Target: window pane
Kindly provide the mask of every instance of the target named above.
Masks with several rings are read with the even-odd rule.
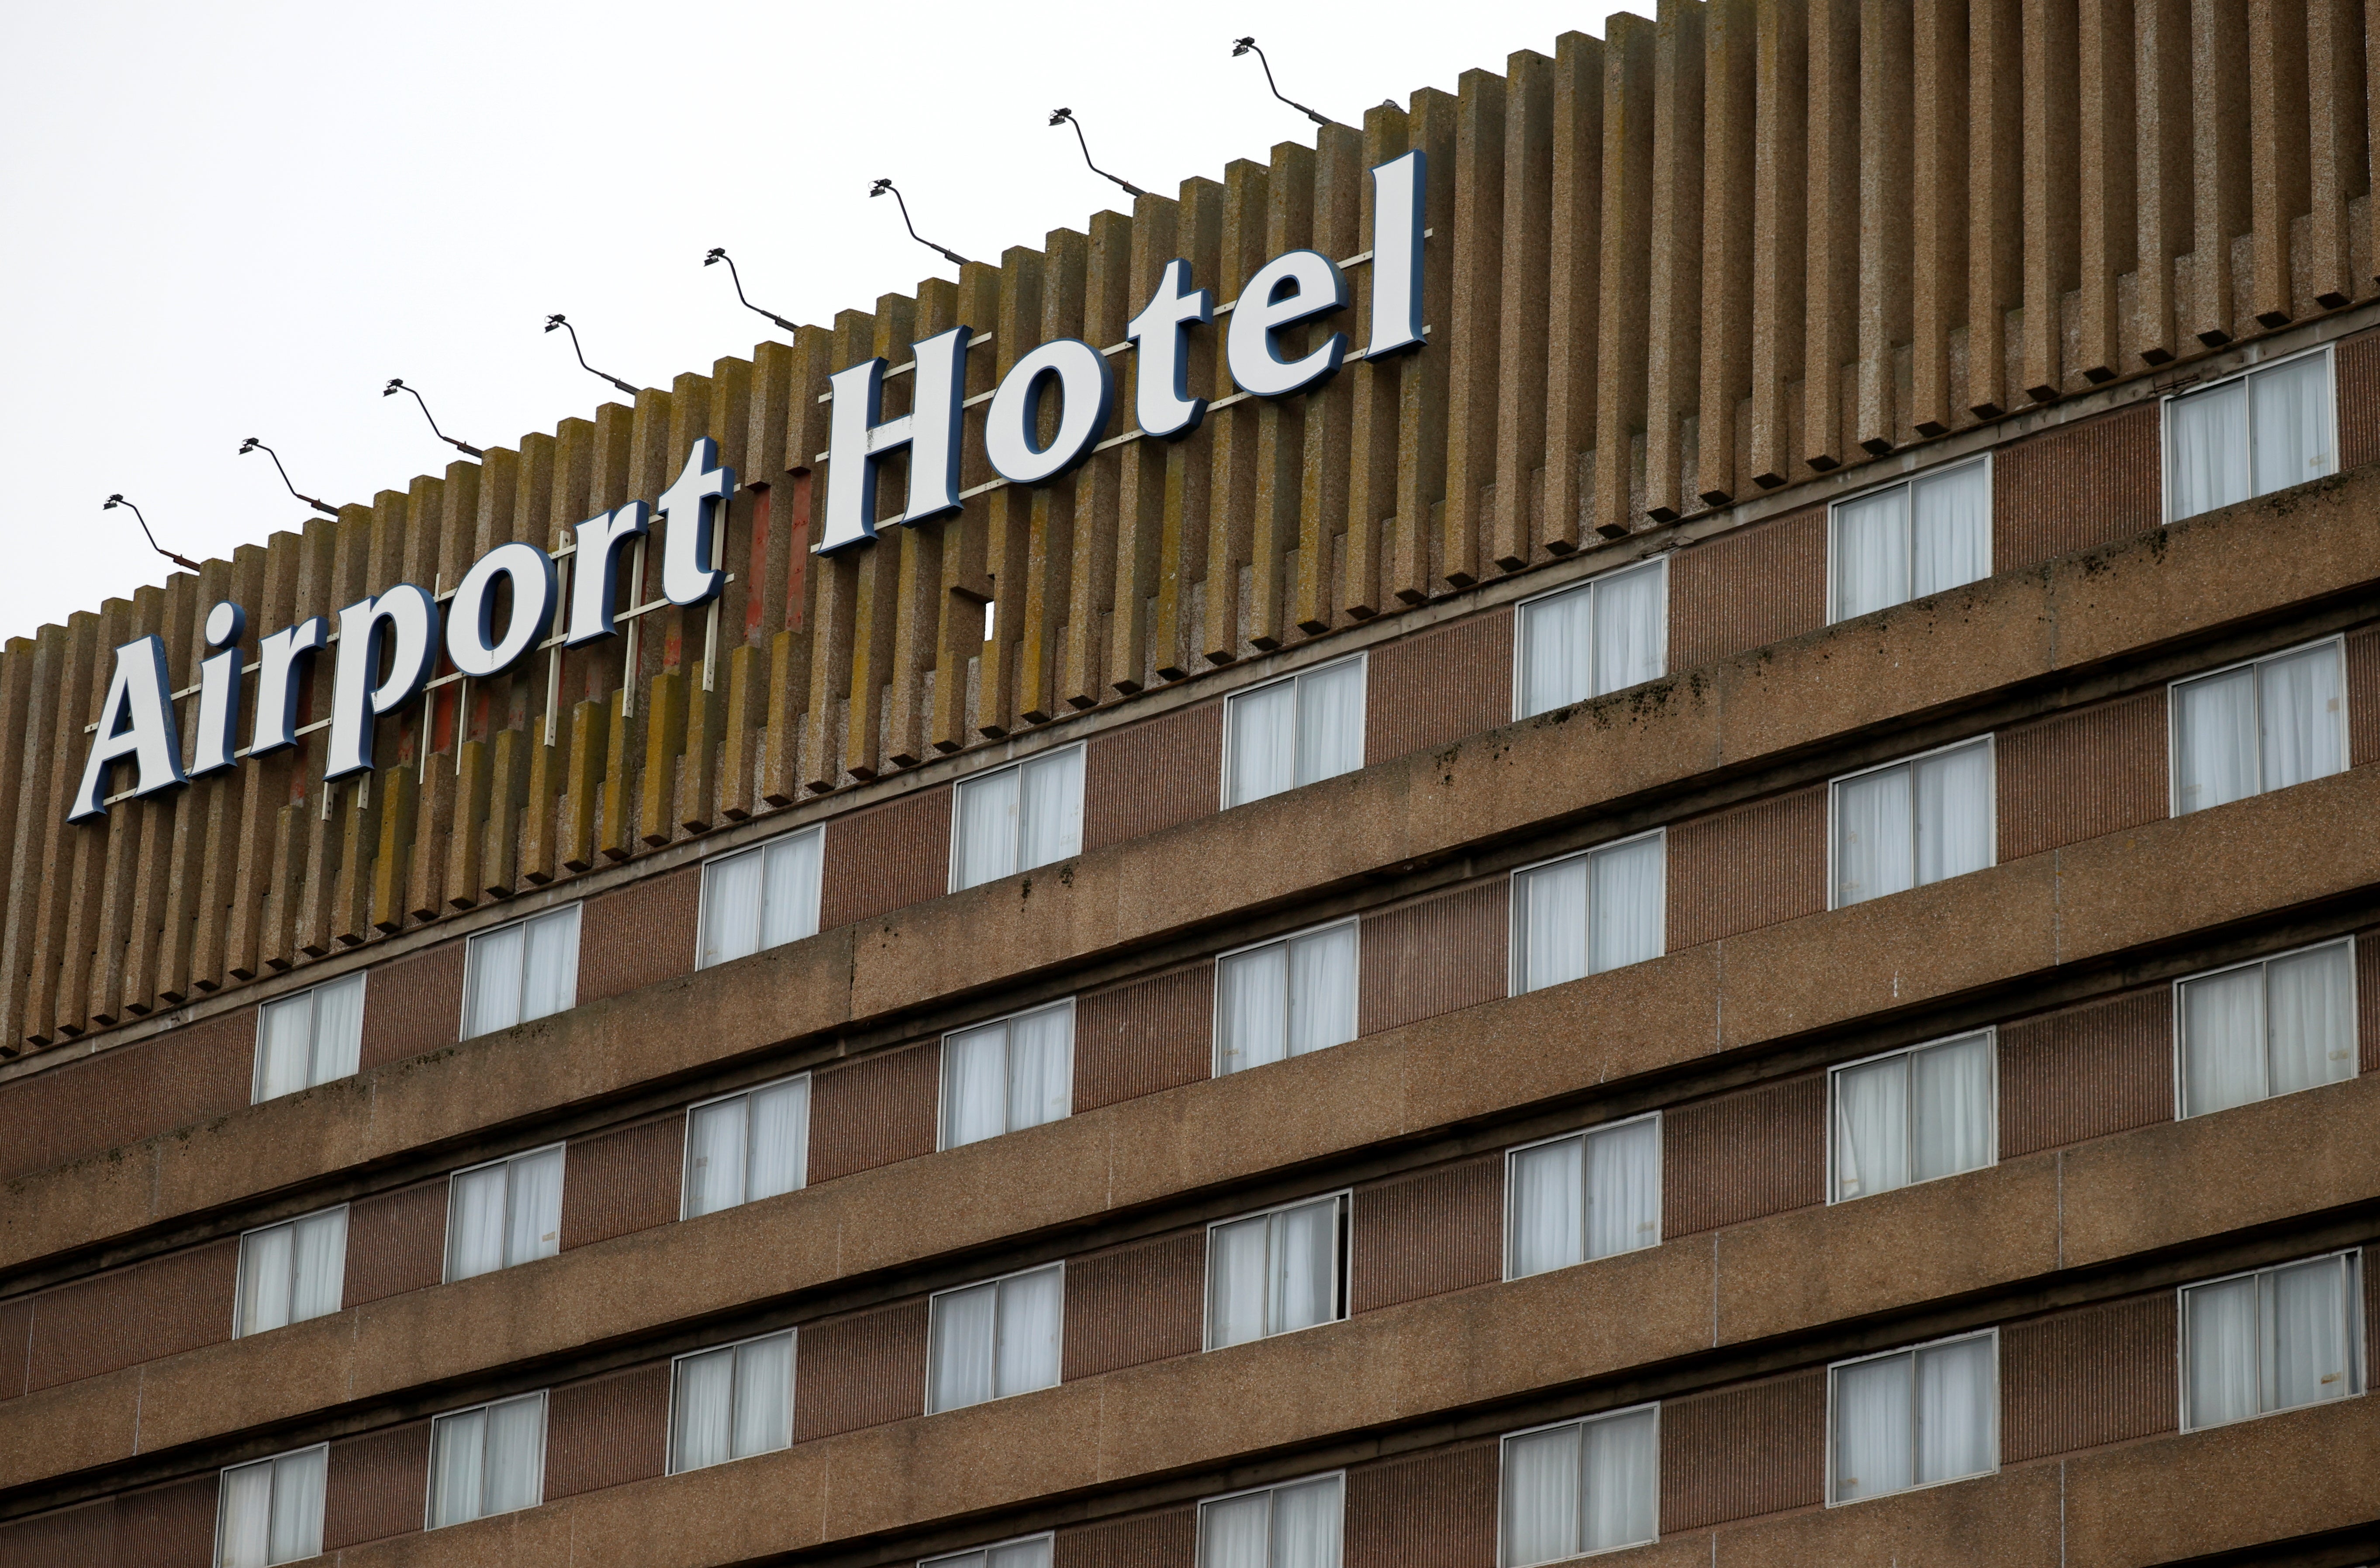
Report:
[[[326,1469],[326,1449],[318,1447],[281,1457],[272,1463],[273,1489],[269,1560],[274,1564],[294,1562],[321,1554]]]
[[[434,1527],[465,1522],[480,1516],[485,1449],[487,1411],[480,1409],[440,1418],[434,1423],[431,1491],[431,1525]]]
[[[1585,1256],[1585,1138],[1573,1137],[1516,1152],[1512,1158],[1512,1210],[1508,1278],[1523,1278],[1581,1261]]]
[[[311,1057],[313,992],[310,991],[265,1003],[260,1010],[258,1056],[254,1100],[258,1103],[307,1088]]]
[[[813,831],[797,834],[766,846],[761,946],[771,947],[816,934],[819,925],[822,833]]]
[[[1359,658],[1298,677],[1296,784],[1309,784],[1359,769],[1363,765],[1365,665]]]
[[[2168,407],[2168,480],[2171,498],[2169,516],[2178,520],[2246,499],[2249,494],[2246,387],[2241,382],[2233,382],[2206,392],[2176,399]]]
[[[506,1264],[510,1266],[557,1255],[565,1150],[558,1147],[511,1161]]]
[[[1009,1022],[1008,1128],[1013,1131],[1054,1121],[1070,1114],[1072,1100],[1072,1041],[1074,1009],[1068,1004],[1027,1015]]]
[[[1922,597],[1986,577],[1990,572],[1990,488],[1987,466],[1975,462],[1916,482],[1913,487],[1912,537],[1912,598]]]
[[[1664,842],[1658,834],[1597,852],[1589,857],[1592,883],[1589,904],[1592,923],[1590,968],[1597,973],[1659,956],[1664,949],[1663,912]]]
[[[1909,770],[1903,766],[1885,769],[1849,780],[1836,786],[1836,906],[1840,908],[1912,887],[1912,848]]]
[[[271,1544],[271,1513],[273,1462],[268,1460],[223,1471],[221,1481],[216,1562],[219,1568],[266,1568]]]
[[[1286,790],[1295,784],[1297,699],[1294,681],[1283,681],[1247,694],[1232,697],[1227,704],[1231,764],[1226,806],[1245,804]]]
[[[1840,1070],[1834,1075],[1836,1196],[1841,1201],[1903,1187],[1909,1181],[1909,1058],[1904,1053]]]
[[[1001,1282],[998,1288],[998,1345],[995,1388],[1003,1396],[1055,1386],[1060,1378],[1060,1349],[1063,1298],[1063,1274],[1062,1267],[1049,1267]]]
[[[1665,568],[1657,562],[1603,578],[1595,587],[1595,662],[1593,693],[1599,696],[1656,678],[1666,672],[1664,598],[1666,587]]]
[[[566,909],[537,917],[527,923],[527,946],[520,1015],[523,1021],[552,1015],[576,1005],[579,907],[574,905]]]
[[[1288,944],[1275,943],[1224,958],[1220,965],[1218,1017],[1220,1040],[1217,1072],[1226,1074],[1282,1059],[1287,1050]]]
[[[735,1351],[730,1348],[686,1357],[676,1363],[676,1407],[674,1413],[671,1467],[674,1474],[722,1463],[733,1456],[732,1431]]]
[[[735,1349],[735,1417],[732,1453],[737,1458],[784,1449],[790,1442],[794,1337],[790,1332],[748,1343]]]
[[[1650,1541],[1658,1535],[1658,1472],[1656,1412],[1648,1410],[1588,1423],[1584,1429],[1585,1508],[1581,1534],[1583,1550],[1597,1550]]]
[[[753,1092],[747,1158],[747,1200],[757,1200],[802,1188],[806,1182],[809,1079],[804,1076]]]
[[[493,1405],[489,1409],[484,1511],[492,1515],[535,1506],[541,1501],[544,1424],[544,1400],[535,1395]]]
[[[1602,1258],[1657,1245],[1659,1240],[1659,1123],[1649,1117],[1590,1135],[1586,1143],[1587,1258]]]
[[[1021,770],[1013,768],[961,783],[957,794],[957,847],[954,886],[960,889],[974,887],[1010,875],[1018,869],[1016,859]]]
[[[1338,1202],[1335,1198],[1276,1213],[1272,1218],[1274,1269],[1269,1331],[1282,1332],[1337,1319],[1336,1282]]]
[[[311,1083],[327,1083],[354,1075],[358,1067],[365,977],[359,973],[315,988]]]
[[[453,1282],[504,1268],[507,1184],[505,1164],[499,1163],[457,1174],[451,1186],[447,1279]]]
[[[1923,1484],[1987,1472],[1996,1463],[1994,1438],[1996,1398],[1992,1342],[1981,1336],[1921,1351],[1916,1357],[1918,1420],[1916,1480]]]
[[[686,1213],[690,1219],[735,1206],[746,1200],[743,1189],[747,1161],[746,1142],[749,1099],[741,1096],[696,1108],[690,1115],[686,1187]]]
[[[2347,1258],[2330,1258],[2274,1270],[2272,1298],[2275,1379],[2269,1404],[2284,1410],[2351,1394],[2350,1370],[2350,1298]]]
[[[1984,869],[1992,863],[1994,781],[1992,752],[1989,745],[1978,743],[1919,760],[1915,764],[1916,865],[1914,881],[1918,886]]]
[[[2350,1078],[2356,1075],[2356,1038],[2351,950],[2343,942],[2273,961],[2266,967],[2271,1089],[2277,1095]]]
[[[2176,687],[2174,704],[2177,814],[2184,814],[2249,796],[2258,790],[2258,748],[2254,670],[2246,668]]]
[[[1339,1481],[1334,1477],[1275,1489],[1271,1524],[1273,1568],[1341,1568],[1341,1504]]]
[[[1837,1371],[1835,1417],[1836,1499],[1844,1501],[1905,1489],[1912,1481],[1912,1357],[1905,1354],[1845,1366]]]
[[[2192,1428],[2212,1427],[2254,1416],[2259,1410],[2259,1353],[2257,1331],[2257,1279],[2252,1275],[2184,1291],[2184,1336],[2187,1359],[2188,1426]]]
[[[929,1411],[941,1412],[980,1403],[992,1397],[997,1285],[987,1284],[968,1289],[944,1293],[932,1298],[932,1383]]]
[[[2325,356],[2313,355],[2248,377],[2252,429],[2252,491],[2259,496],[2332,472],[2330,449],[2329,365]]]
[[[2252,966],[2181,985],[2185,1115],[2199,1115],[2264,1099],[2268,1092],[2265,1073],[2264,973],[2262,966]]]
[[[1932,1047],[1914,1054],[1911,1068],[1912,1141],[1909,1161],[1911,1180],[1923,1181],[1981,1168],[1996,1161],[1996,1089],[1994,1055],[1990,1037],[1978,1034],[1964,1040]]]
[[[1588,972],[1587,909],[1588,867],[1585,857],[1578,857],[1520,873],[1520,894],[1522,957],[1520,991],[1531,991],[1581,978]]]
[[[1575,1424],[1508,1440],[1504,1446],[1504,1562],[1511,1568],[1522,1568],[1574,1555],[1581,1550],[1578,1535],[1580,1523],[1581,1428]]]
[[[1200,1513],[1201,1568],[1267,1568],[1269,1552],[1270,1494],[1261,1492],[1202,1506]]]
[[[1520,640],[1523,663],[1520,717],[1528,717],[1589,697],[1593,674],[1592,607],[1593,590],[1591,585],[1522,605]]]
[[[997,1024],[952,1034],[945,1039],[943,1068],[943,1147],[952,1149],[995,1136],[1005,1131],[1007,1025]]]
[[[514,924],[470,938],[468,949],[468,995],[467,999],[465,1038],[472,1038],[513,1026],[520,1021],[520,990],[526,943],[526,926]]]
[[[2277,789],[2342,771],[2346,768],[2340,648],[2333,643],[2256,665],[2263,768],[2261,784],[2265,789]]]
[[[1907,486],[1896,487],[1836,507],[1834,515],[1834,620],[1841,621],[1905,602],[1909,595]]]
[[[706,863],[702,872],[702,946],[698,966],[707,966],[742,957],[760,949],[765,853],[757,849]]]
[[[1051,1538],[1047,1536],[1031,1540],[1013,1543],[991,1550],[985,1559],[985,1568],[1050,1568],[1051,1561]]]
[[[345,1251],[348,1211],[343,1207],[303,1218],[294,1223],[295,1256],[290,1318],[293,1322],[337,1312],[343,1305]]]
[[[1267,1332],[1265,1309],[1269,1254],[1269,1216],[1259,1216],[1210,1228],[1209,1234],[1208,1337],[1209,1348],[1219,1348],[1261,1338]]]
[[[1357,927],[1350,923],[1294,939],[1288,943],[1289,985],[1288,1049],[1291,1055],[1302,1054],[1355,1039]]]
[[[250,1233],[242,1238],[240,1267],[240,1335],[246,1335],[277,1329],[289,1323],[295,1238],[294,1226],[285,1224]]]
[[[1028,762],[1023,768],[1019,870],[1070,857],[1080,853],[1084,748],[1073,746],[1055,754]]]

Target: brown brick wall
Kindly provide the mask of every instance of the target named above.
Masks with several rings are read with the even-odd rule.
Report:
[[[2007,1159],[2172,1119],[2174,1100],[2172,999],[2169,988],[2161,986],[2000,1027],[1998,1037],[2001,1157]]]
[[[2160,408],[2154,401],[2056,428],[1993,449],[1993,569],[1999,574],[2154,529],[2162,524]]]
[[[1670,1239],[1825,1201],[1826,1085],[1824,1074],[1811,1074],[1665,1112],[1662,1125],[1663,1236]]]
[[[448,1179],[441,1177],[386,1193],[356,1199],[349,1206],[344,1301],[348,1307],[442,1282],[449,1188]]]
[[[2338,468],[2343,471],[2380,459],[2380,332],[2367,330],[2341,339],[2335,347],[2336,407],[2339,438]]]
[[[2351,766],[2364,766],[2380,760],[2380,628],[2367,627],[2350,633],[2345,639],[2346,687],[2350,725],[2350,758]]]
[[[29,1391],[52,1387],[232,1338],[239,1241],[227,1238],[63,1285],[36,1297],[26,1381]]]
[[[929,1310],[927,1299],[918,1298],[802,1327],[797,1335],[793,1440],[797,1442],[918,1416],[924,1411]]]
[[[1660,1419],[1660,1527],[1664,1535],[1820,1503],[1825,1500],[1827,1373],[1815,1367],[1762,1382],[1664,1401]]]
[[[1359,944],[1359,1029],[1369,1035],[1504,996],[1510,989],[1507,954],[1512,895],[1509,878],[1499,877],[1362,918]]]
[[[2364,1074],[2380,1073],[2380,928],[2371,928],[2355,934],[2355,982],[2358,1003],[2359,1070]]]
[[[1120,1520],[1059,1529],[1053,1538],[1052,1568],[1195,1568],[1197,1520],[1196,1505],[1186,1505]]]
[[[359,1059],[364,1071],[454,1045],[459,1037],[467,942],[445,942],[373,967],[368,972]]]
[[[833,820],[826,827],[822,855],[820,930],[829,930],[942,895],[948,888],[953,801],[952,787],[941,786]]]
[[[177,1127],[229,1113],[250,1103],[257,1011],[245,1007],[0,1087],[0,1181],[81,1159]]]
[[[2163,819],[2168,815],[2167,699],[2163,687],[1999,732],[1995,738],[1999,859],[2003,864],[2059,846]]]
[[[818,1184],[856,1172],[934,1152],[937,1139],[941,1050],[939,1040],[901,1049],[816,1073],[812,1080],[808,1182]]]
[[[423,1527],[426,1510],[431,1423],[422,1421],[334,1441],[329,1448],[325,1488],[323,1545],[326,1551]]]
[[[549,1501],[662,1475],[665,1472],[672,1365],[664,1360],[555,1389],[549,1394],[544,1497]]]
[[[1671,559],[1669,667],[1674,673],[1721,660],[1750,649],[1816,630],[1825,625],[1827,596],[1827,509],[1819,505],[1730,532],[1679,551]]]
[[[1490,1440],[1412,1457],[1351,1467],[1345,1475],[1344,1568],[1495,1568],[1498,1534],[1500,1443]]]
[[[1667,949],[1673,952],[1824,910],[1827,906],[1826,871],[1827,786],[1820,784],[1673,826],[1667,834]]]
[[[1365,762],[1368,765],[1456,742],[1511,721],[1512,709],[1513,611],[1500,608],[1376,648],[1367,655]]]
[[[2004,1327],[1999,1336],[2002,1463],[2013,1464],[2178,1428],[2177,1304],[2173,1291],[2160,1293],[2095,1306]]]
[[[583,1004],[692,973],[695,966],[701,868],[696,865],[638,881],[586,901],[581,912],[577,1001]]]
[[[1085,753],[1083,849],[1087,852],[1213,813],[1220,808],[1223,703],[1216,700],[1193,705],[1147,722],[1089,739]]]
[[[13,1568],[112,1568],[117,1500],[111,1498],[0,1526],[0,1560]],[[203,1553],[190,1567],[198,1568],[208,1561]]]
[[[1147,1362],[1196,1353],[1202,1349],[1207,1232],[1201,1227],[1137,1241],[1066,1261],[1062,1378],[1070,1381]]]
[[[580,1246],[674,1221],[678,1217],[686,1122],[683,1111],[570,1142],[566,1147],[560,1245],[564,1248]]]
[[[219,1491],[219,1477],[212,1472],[124,1496],[115,1503],[111,1562],[114,1568],[204,1568],[212,1556]]]
[[[35,1307],[34,1298],[28,1295],[0,1306],[0,1402],[25,1394]]]
[[[1208,1078],[1212,1069],[1215,965],[1209,959],[1190,966],[1083,996],[1076,1001],[1075,1109],[1077,1112]]]
[[[1349,1309],[1356,1314],[1437,1294],[1493,1282],[1501,1277],[1504,1160],[1501,1151],[1357,1187],[1353,1196]]]

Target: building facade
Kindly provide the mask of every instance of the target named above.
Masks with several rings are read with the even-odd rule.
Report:
[[[10,644],[0,656],[0,1562],[24,1565],[941,1563],[946,1568],[1513,1568],[1605,1551],[1627,1564],[2359,1564],[2380,1558],[2380,1295],[2364,1278],[2380,1209],[2380,310],[2365,13],[2332,0],[1681,0],[1201,179],[501,448]],[[880,359],[880,419],[929,413],[929,343],[958,327],[955,508],[899,521],[939,475],[848,444],[829,378]],[[554,623],[482,675],[468,645],[538,590],[533,563],[475,620],[476,562],[560,561]],[[69,820],[92,750],[135,735],[152,648],[184,784],[128,750]],[[1415,343],[1390,338],[1389,168],[1416,176]],[[1116,395],[1075,434],[1033,356],[1072,339]],[[413,584],[448,629],[409,686],[404,628],[342,617]],[[1239,334],[1291,253],[1344,308]],[[826,552],[833,456],[877,475],[871,536]],[[1146,367],[1173,349],[1203,411],[1160,439]],[[1178,260],[1215,310],[1147,325]],[[319,615],[343,638],[308,657],[273,639]],[[1274,392],[1262,377],[1320,354],[1337,370]]]

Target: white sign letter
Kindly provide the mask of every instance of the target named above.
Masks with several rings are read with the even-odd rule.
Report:
[[[988,456],[995,470],[1014,483],[1033,484],[1055,479],[1088,456],[1109,421],[1113,397],[1113,373],[1098,349],[1081,340],[1066,338],[1045,343],[1018,359],[997,389],[988,413],[985,434]],[[1035,445],[1045,383],[1055,381],[1061,395],[1061,413],[1056,432],[1047,448]]]
[[[398,584],[375,599],[360,601],[339,611],[339,641],[329,744],[323,776],[326,783],[373,767],[373,720],[416,694],[429,677],[438,651],[439,611],[430,593],[414,584]],[[377,684],[381,652],[385,642],[392,650],[391,670],[386,681]]]
[[[1423,297],[1423,261],[1425,153],[1417,150],[1372,169],[1375,213],[1372,258],[1370,340],[1363,355],[1367,359],[1424,344]]]
[[[1336,264],[1314,250],[1294,250],[1272,259],[1250,277],[1233,307],[1226,338],[1228,366],[1235,384],[1253,394],[1273,398],[1293,393],[1338,371],[1347,344],[1344,333],[1333,333],[1320,346],[1293,361],[1283,359],[1274,340],[1277,332],[1305,320],[1338,310],[1347,304],[1347,284]]]
[[[139,762],[135,795],[145,796],[186,783],[180,764],[178,737],[170,699],[165,651],[162,640],[152,634],[116,648],[114,672],[78,792],[67,818],[71,822],[106,812],[101,793],[114,761],[129,756]]]
[[[1190,262],[1177,258],[1166,263],[1149,304],[1128,325],[1126,336],[1135,344],[1139,360],[1135,392],[1135,414],[1140,431],[1149,436],[1178,440],[1195,431],[1203,419],[1208,399],[1189,395],[1187,334],[1190,323],[1212,324],[1214,298],[1208,289],[1190,289]]]
[[[716,466],[717,444],[706,436],[696,439],[678,478],[659,498],[658,509],[669,522],[664,542],[663,591],[669,602],[683,607],[701,603],[717,595],[722,585],[725,573],[715,565],[714,525],[724,499],[735,492],[734,469]]]
[[[973,329],[961,325],[913,346],[915,363],[912,412],[888,419],[880,419],[884,359],[874,358],[830,376],[832,400],[825,526],[816,553],[828,553],[875,538],[879,464],[905,444],[910,448],[908,504],[899,521],[906,527],[957,508],[965,357]]]
[[[528,652],[548,632],[555,607],[556,581],[552,562],[542,550],[521,541],[499,545],[480,559],[465,575],[450,605],[446,626],[448,655],[460,674],[476,678],[497,675]],[[511,606],[505,634],[500,642],[493,636],[494,587],[499,577],[511,581]]]

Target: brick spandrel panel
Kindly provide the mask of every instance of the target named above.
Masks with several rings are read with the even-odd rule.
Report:
[[[556,1389],[549,1394],[544,1497],[549,1501],[659,1476],[665,1472],[672,1363],[659,1362]]]
[[[1196,1506],[1182,1506],[1118,1520],[1058,1530],[1052,1544],[1052,1568],[1194,1568],[1196,1553],[1197,1515]]]
[[[1215,813],[1220,808],[1223,704],[1219,700],[1201,703],[1087,741],[1085,759],[1083,848],[1087,852]]]
[[[685,1113],[676,1113],[569,1142],[566,1149],[560,1246],[565,1250],[670,1222],[678,1218],[685,1132]]]
[[[1826,910],[1827,786],[1820,784],[1674,826],[1666,836],[1668,895],[1667,946],[1672,952]]]
[[[0,1561],[14,1568],[113,1568],[116,1500],[110,1498],[0,1526]],[[189,1568],[200,1568],[209,1561],[203,1547],[200,1556],[189,1560]]]
[[[418,954],[374,966],[368,973],[359,1060],[364,1071],[450,1047],[459,1039],[467,942],[458,941],[441,943]]]
[[[38,1297],[27,1376],[29,1391],[53,1387],[231,1338],[239,1246],[237,1238],[227,1238],[59,1287]]]
[[[344,1305],[349,1307],[442,1282],[449,1182],[443,1177],[353,1201],[349,1208],[345,1280]]]
[[[2359,767],[2380,761],[2380,627],[2365,627],[2350,633],[2345,639],[2345,653],[2350,764]]]
[[[115,1503],[112,1562],[115,1568],[201,1568],[211,1561],[214,1542],[219,1490],[219,1476],[210,1473],[123,1496]]]
[[[257,1013],[246,1007],[0,1086],[0,1181],[67,1163],[185,1125],[230,1113],[249,1105],[252,1080]]]
[[[1357,1188],[1354,1195],[1350,1310],[1358,1313],[1499,1280],[1502,1265],[1503,1154],[1500,1151],[1429,1171]]]
[[[1819,629],[1826,621],[1826,508],[1814,507],[1719,536],[1676,553],[1670,563],[1669,668],[1674,673],[1718,661],[1748,650]]]
[[[1508,991],[1508,939],[1512,893],[1510,879],[1500,878],[1436,895],[1363,919],[1360,944],[1359,1029],[1363,1034],[1375,1034],[1428,1017],[1503,997]]]
[[[1075,1109],[1077,1112],[1206,1079],[1212,1073],[1214,962],[1203,962],[1081,997],[1076,1003]]]
[[[2154,529],[2162,524],[2159,407],[2154,402],[2053,429],[1993,449],[1993,572],[2007,572]]]
[[[920,1416],[924,1409],[929,1304],[921,1298],[802,1327],[797,1335],[793,1440],[798,1442]]]
[[[1495,1568],[1498,1530],[1499,1442],[1485,1441],[1417,1456],[1350,1468],[1345,1477],[1345,1568]]]
[[[948,889],[953,799],[951,787],[943,786],[828,822],[823,844],[820,930],[828,930],[940,896]]]
[[[1367,655],[1365,750],[1366,765],[1454,743],[1510,721],[1512,708],[1513,612],[1502,608],[1381,646]]]
[[[2170,1290],[2006,1326],[2000,1333],[2002,1462],[2011,1464],[2177,1429],[2177,1299]]]
[[[1826,1081],[1823,1074],[1808,1075],[1666,1112],[1662,1118],[1663,1238],[1671,1239],[1825,1201]]]
[[[1998,1032],[2001,1158],[2010,1159],[2171,1119],[2174,1109],[2172,991],[2163,986],[2002,1027]]]
[[[1761,1382],[1663,1402],[1660,1422],[1660,1526],[1664,1535],[1819,1504],[1824,1501],[1827,1395],[1825,1369],[1812,1369]]]
[[[18,1398],[26,1392],[31,1333],[35,1314],[33,1297],[28,1296],[0,1306],[0,1401]]]
[[[701,867],[690,866],[588,899],[582,909],[577,1000],[582,1004],[625,993],[651,984],[690,974],[695,965]]]
[[[2334,349],[2339,445],[2338,463],[2342,470],[2360,467],[2380,458],[2380,331],[2367,331],[2341,339]]]
[[[894,1051],[817,1073],[813,1077],[808,1180],[813,1185],[861,1171],[935,1152],[937,1134],[941,1047],[937,1041]]]
[[[2060,846],[2162,820],[2168,815],[2166,693],[2162,688],[1999,732],[1994,740],[1998,794],[1998,859],[2004,863]]]
[[[431,1428],[428,1420],[334,1441],[329,1448],[325,1484],[323,1545],[326,1551],[423,1527]]]
[[[1062,1379],[1071,1381],[1131,1366],[1199,1352],[1203,1343],[1203,1300],[1207,1234],[1202,1227],[1140,1241],[1068,1261],[1065,1280]]]
[[[2366,1074],[2380,1073],[2380,926],[2355,934],[2360,1071]]]

